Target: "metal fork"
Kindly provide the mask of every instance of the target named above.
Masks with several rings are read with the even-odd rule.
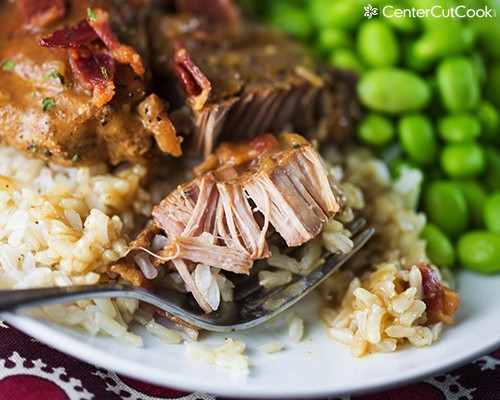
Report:
[[[262,323],[282,312],[294,304],[308,294],[344,263],[367,242],[374,232],[373,228],[362,229],[367,222],[361,218],[354,221],[348,228],[351,232],[354,246],[351,252],[347,254],[334,254],[328,257],[323,264],[313,270],[305,276],[295,276],[290,283],[271,289],[267,289],[259,285],[258,278],[256,272],[236,285],[234,302],[221,302],[219,309],[209,314],[205,314],[190,295],[169,289],[149,289],[130,285],[112,284],[57,287],[0,291],[0,311],[10,311],[24,307],[41,306],[56,303],[72,302],[79,300],[101,298],[133,298],[153,305],[199,328],[211,331],[223,332],[246,329]]]

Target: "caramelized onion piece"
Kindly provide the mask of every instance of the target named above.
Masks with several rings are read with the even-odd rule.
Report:
[[[182,155],[181,146],[182,138],[176,135],[176,130],[169,118],[167,114],[167,104],[155,94],[152,94],[139,104],[138,111],[146,128],[152,132],[161,151],[172,155],[178,157]]]

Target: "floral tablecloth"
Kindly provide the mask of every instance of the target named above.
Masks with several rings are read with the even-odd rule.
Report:
[[[0,322],[0,400],[79,400],[94,399],[99,400],[134,399],[223,400],[219,397],[201,393],[183,392],[142,382],[99,368],[66,355],[43,344],[15,329]],[[372,400],[442,400],[453,400],[483,399],[500,400],[500,349],[491,354],[483,356],[469,364],[448,373],[436,376],[408,386],[379,393],[352,397],[347,396],[340,399]]]

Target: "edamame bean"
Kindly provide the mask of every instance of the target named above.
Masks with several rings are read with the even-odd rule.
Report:
[[[447,56],[455,54],[471,47],[474,41],[473,31],[471,29],[458,24],[442,24],[437,28],[427,31],[415,42],[413,50],[415,56],[425,62],[431,62]]]
[[[433,162],[437,151],[437,143],[435,138],[431,121],[425,116],[418,114],[412,114],[401,118],[398,125],[398,133],[401,145],[404,151],[408,156],[412,160],[418,164],[429,164]]]
[[[371,20],[362,23],[358,30],[356,46],[362,59],[367,65],[374,66],[388,66],[397,63],[399,56],[399,45],[396,36],[390,26],[381,21]]]
[[[500,236],[494,233],[479,231],[473,231],[465,234],[458,240],[457,251],[459,260],[462,266],[471,270],[482,273],[492,273],[500,271]]]
[[[500,191],[496,191],[487,198],[484,209],[484,218],[485,224],[488,230],[499,235],[500,235]]]
[[[481,126],[479,119],[470,114],[464,113],[458,113],[460,114],[449,115],[441,118],[438,122],[438,130],[441,138],[450,143],[458,143],[470,141],[477,139],[481,133]]]
[[[425,191],[424,196],[424,209],[430,221],[433,222],[448,235],[452,238],[455,238],[465,231],[467,227],[468,215],[467,203],[462,193],[456,184],[452,182],[440,180],[432,182]]]
[[[311,0],[309,10],[312,19],[318,27],[323,28],[329,26],[334,26],[340,28],[352,30],[356,27],[363,17],[363,8],[364,4],[355,0],[344,0],[340,1],[324,0]]]
[[[500,142],[500,117],[497,109],[487,100],[483,101],[478,110],[478,116],[481,122],[483,129],[483,137],[487,140],[493,141]]]
[[[357,136],[360,141],[368,145],[375,147],[380,147],[385,145],[393,139],[395,132],[392,122],[387,118],[379,114],[373,113],[366,115],[357,127]]]
[[[496,63],[489,66],[487,72],[487,81],[485,85],[485,94],[486,98],[492,102],[497,109],[500,109],[500,63]]]
[[[500,153],[495,147],[489,146],[485,148],[486,160],[487,167],[486,168],[486,172],[484,177],[484,181],[487,188],[491,191],[500,190]]]
[[[450,267],[454,265],[455,261],[455,253],[453,245],[451,241],[439,227],[432,223],[427,223],[421,233],[421,237],[427,241],[426,252],[433,263],[439,267]]]
[[[480,90],[478,78],[473,63],[468,59],[464,57],[454,57],[446,59],[440,63],[437,69],[437,80],[441,98],[444,106],[450,111],[458,112],[470,110],[477,106],[480,98]]]
[[[474,177],[480,174],[484,171],[486,164],[486,159],[484,151],[481,146],[475,143],[460,143],[447,145],[442,150],[440,160],[441,167],[448,176],[455,178],[463,178]]]
[[[329,52],[334,49],[341,48],[348,48],[352,47],[352,41],[348,34],[344,31],[340,29],[333,27],[328,27],[319,31],[318,36],[318,43],[321,49],[325,52]]]
[[[473,226],[478,227],[483,227],[484,225],[483,212],[484,214],[484,207],[487,196],[486,192],[482,185],[475,181],[471,180],[465,181],[458,181],[457,184],[461,191],[466,201],[468,208],[471,222]]]
[[[306,13],[305,13],[299,8],[287,3],[277,3],[273,7],[268,19],[271,24],[291,35],[302,39],[306,39],[312,35],[312,25]]]
[[[425,80],[410,71],[398,68],[382,68],[370,71],[364,74],[358,84],[357,89],[358,95],[362,103],[366,106],[376,111],[393,114],[397,114],[419,110],[425,107],[430,102],[431,92]]]
[[[342,49],[335,50],[331,55],[329,59],[330,63],[334,66],[338,68],[343,69],[352,70],[360,74],[364,69],[364,67],[355,54],[355,53],[350,50],[341,48]]]

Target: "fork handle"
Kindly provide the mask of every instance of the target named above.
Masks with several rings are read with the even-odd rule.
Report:
[[[142,295],[134,291],[132,287],[118,284],[105,284],[101,285],[88,285],[60,287],[54,287],[27,289],[7,290],[0,291],[0,311],[10,311],[21,307],[40,306],[56,303],[61,303],[95,298],[128,297],[138,298]]]

